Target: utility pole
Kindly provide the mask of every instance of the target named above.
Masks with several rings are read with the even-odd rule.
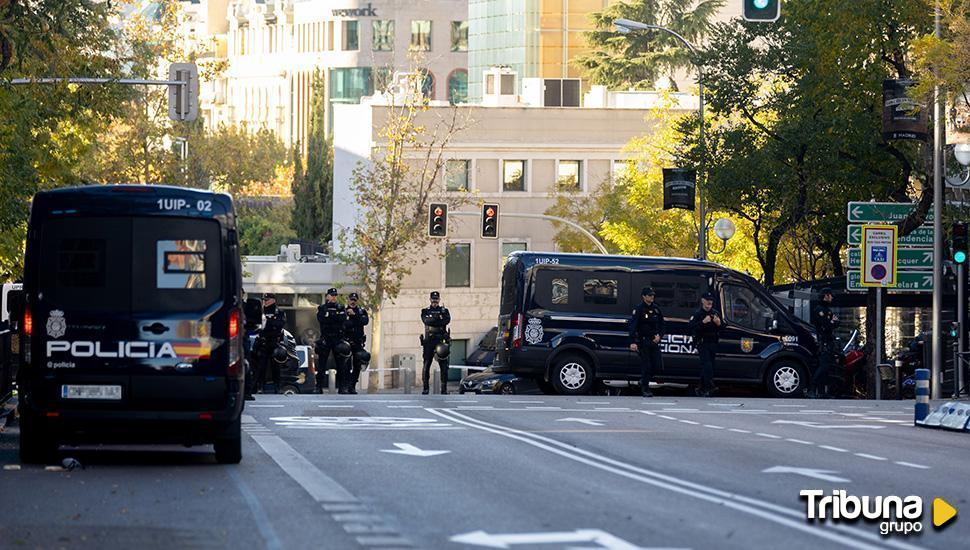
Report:
[[[943,364],[942,312],[943,302],[943,229],[942,224],[944,201],[944,193],[942,173],[943,117],[943,108],[938,69],[934,66],[934,79],[936,83],[934,87],[933,100],[934,137],[932,142],[933,152],[933,164],[934,220],[933,224],[934,238],[933,289],[932,304],[932,356],[930,390],[932,399],[939,399],[941,395],[941,387],[940,380]],[[940,0],[935,0],[935,18],[934,35],[938,40],[941,36],[941,11]]]

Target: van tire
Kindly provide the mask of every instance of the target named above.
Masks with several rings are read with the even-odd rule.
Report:
[[[578,354],[564,354],[555,359],[550,375],[551,382],[557,393],[564,395],[581,395],[588,394],[595,385],[595,374],[591,360],[585,356]]]
[[[225,434],[214,441],[214,449],[217,462],[221,464],[236,464],[240,463],[242,457],[241,452],[241,422],[237,419],[235,422],[231,423]]]
[[[805,367],[798,362],[783,359],[772,364],[768,368],[765,380],[766,389],[771,397],[780,398],[789,398],[802,397],[808,384],[808,376]]]
[[[22,464],[50,464],[56,461],[58,448],[58,442],[48,434],[44,434],[44,427],[40,419],[29,413],[23,413],[20,417],[19,456]]]

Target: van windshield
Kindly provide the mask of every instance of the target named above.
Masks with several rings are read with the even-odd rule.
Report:
[[[219,223],[213,220],[112,217],[49,218],[42,227],[39,273],[40,290],[45,301],[57,308],[93,312],[188,312],[204,310],[220,299],[221,293],[221,244]]]

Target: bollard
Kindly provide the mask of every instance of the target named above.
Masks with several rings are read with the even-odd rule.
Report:
[[[336,385],[336,369],[330,369],[327,371],[328,375],[328,389],[330,394],[336,393],[337,390]]]
[[[402,376],[403,390],[404,394],[411,394],[413,384],[412,379],[413,373],[411,369],[404,367],[403,369]]]
[[[433,369],[431,373],[431,394],[438,394],[440,390],[440,369]]]
[[[930,369],[916,369],[915,373],[916,377],[915,400],[915,418],[914,423],[921,423],[929,415]]]
[[[903,361],[898,359],[894,361],[895,373],[896,400],[902,400],[902,378],[901,373],[903,365]]]
[[[381,374],[377,369],[368,369],[368,382],[367,393],[372,394],[379,393],[379,382]]]

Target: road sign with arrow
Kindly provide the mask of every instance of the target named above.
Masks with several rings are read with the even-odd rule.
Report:
[[[933,287],[933,276],[932,271],[899,271],[897,274],[897,285],[891,289],[894,292],[931,292]],[[865,291],[869,289],[861,284],[860,271],[854,270],[847,272],[847,282],[846,289],[849,291]]]
[[[906,218],[915,208],[916,204],[904,203],[872,202],[849,202],[847,206],[847,218],[849,223],[890,223],[899,221]],[[933,220],[934,213],[932,209],[927,214],[925,222],[930,224]]]
[[[905,236],[899,237],[898,242],[899,246],[922,247],[931,247],[933,244],[933,227],[921,226]],[[857,246],[861,244],[862,240],[862,231],[863,225],[855,224],[851,224],[847,226],[847,243],[851,246]]]

